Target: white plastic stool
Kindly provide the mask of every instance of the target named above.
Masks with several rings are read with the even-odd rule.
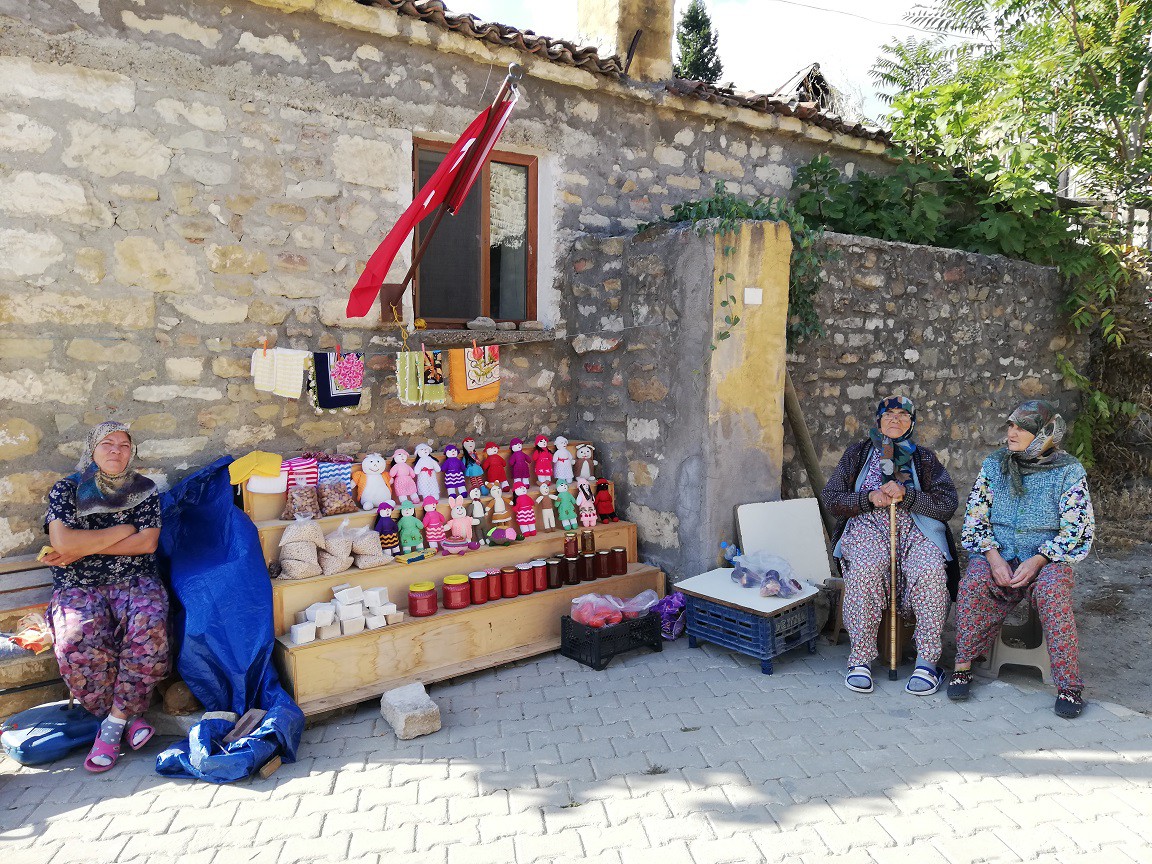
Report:
[[[1037,668],[1041,672],[1043,683],[1047,685],[1053,685],[1050,659],[1046,641],[1037,610],[1029,601],[1028,608],[1028,620],[1022,625],[1004,625],[994,641],[986,659],[974,665],[973,671],[982,678],[997,678],[1002,665],[1022,665]],[[1018,647],[1005,643],[1005,637],[1023,642],[1025,646],[1030,646],[1038,642],[1037,647]]]

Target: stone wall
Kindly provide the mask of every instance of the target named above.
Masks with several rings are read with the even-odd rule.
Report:
[[[1057,402],[1071,419],[1079,401],[1056,370],[1056,352],[1062,352],[1080,367],[1085,357],[1087,339],[1076,340],[1061,306],[1066,292],[1054,270],[1009,259],[828,233],[823,244],[836,256],[825,267],[826,279],[817,303],[826,336],[803,343],[789,359],[789,368],[823,470],[830,473],[847,445],[864,437],[873,424],[877,402],[895,392],[912,398],[918,407],[917,440],[935,450],[952,475],[963,503],[985,456],[1002,443],[1004,418],[1020,400],[1042,397]],[[786,445],[787,494],[812,494],[789,435]]]
[[[506,348],[503,397],[497,406],[427,410],[400,407],[391,374],[397,340],[373,318],[349,321],[342,315],[347,294],[368,254],[412,197],[412,137],[454,139],[492,94],[508,61],[527,65],[524,93],[500,146],[540,157],[538,318],[566,333],[557,267],[584,233],[621,233],[666,214],[674,203],[706,194],[716,179],[745,195],[784,194],[795,167],[828,150],[839,164],[876,159],[881,146],[784,118],[669,96],[660,86],[614,81],[476,40],[351,0],[188,0],[31,0],[3,5],[0,15],[0,387],[0,555],[35,550],[45,488],[72,465],[87,425],[110,416],[131,421],[137,431],[144,465],[171,481],[221,453],[318,447],[358,451],[473,434],[503,440],[532,431],[560,432],[573,413],[565,342]],[[255,393],[248,375],[249,353],[267,338],[269,346],[363,349],[372,355],[364,407],[355,414],[315,416],[308,404]],[[621,327],[619,311],[606,303],[597,318],[607,331]],[[406,247],[390,276],[398,279],[411,255]]]

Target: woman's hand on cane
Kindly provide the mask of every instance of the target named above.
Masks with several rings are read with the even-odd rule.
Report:
[[[881,488],[868,493],[869,500],[877,510],[888,507],[893,502],[887,494]]]
[[[903,484],[893,480],[886,483],[880,489],[887,497],[889,503],[895,503],[903,500],[905,496],[905,488]]]

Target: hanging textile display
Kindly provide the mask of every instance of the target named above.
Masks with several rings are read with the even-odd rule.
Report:
[[[364,354],[356,352],[315,352],[312,356],[312,372],[309,383],[310,396],[317,413],[357,407],[360,402],[364,376]]]
[[[423,350],[423,368],[421,404],[436,404],[445,403],[447,396],[443,366],[443,352],[439,350]]]
[[[413,406],[420,404],[421,393],[423,381],[422,362],[422,352],[414,351],[405,351],[397,354],[396,369],[399,401],[404,405]]]
[[[498,346],[480,346],[472,348],[456,349],[449,351],[449,363],[448,386],[451,397],[454,402],[462,404],[476,404],[496,401],[499,395],[500,385],[500,363]]]

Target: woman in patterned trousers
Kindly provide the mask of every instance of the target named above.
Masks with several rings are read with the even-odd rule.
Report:
[[[1083,709],[1076,626],[1072,611],[1073,563],[1087,556],[1094,535],[1094,517],[1084,467],[1072,456],[1058,448],[1067,428],[1053,404],[1035,399],[1018,405],[1007,420],[1007,445],[985,459],[967,503],[961,543],[972,554],[960,591],[956,616],[957,650],[954,672],[948,686],[948,697],[957,701],[969,698],[972,661],[986,653],[1008,614],[1024,599],[1036,607],[1046,640],[1057,690],[1055,713],[1069,719],[1079,716]]]
[[[913,695],[930,695],[938,690],[944,673],[938,664],[942,649],[942,634],[950,599],[959,575],[955,562],[954,543],[946,522],[957,510],[958,496],[951,478],[932,450],[914,443],[915,408],[910,399],[894,396],[882,400],[876,411],[876,427],[867,438],[848,447],[820,496],[827,510],[840,521],[834,536],[835,556],[841,560],[845,584],[842,614],[852,642],[845,684],[855,692],[868,693],[875,689],[869,665],[877,656],[877,635],[882,613],[889,603],[890,581],[890,505],[895,503],[899,574],[897,589],[901,614],[915,614],[916,666],[904,689]]]

